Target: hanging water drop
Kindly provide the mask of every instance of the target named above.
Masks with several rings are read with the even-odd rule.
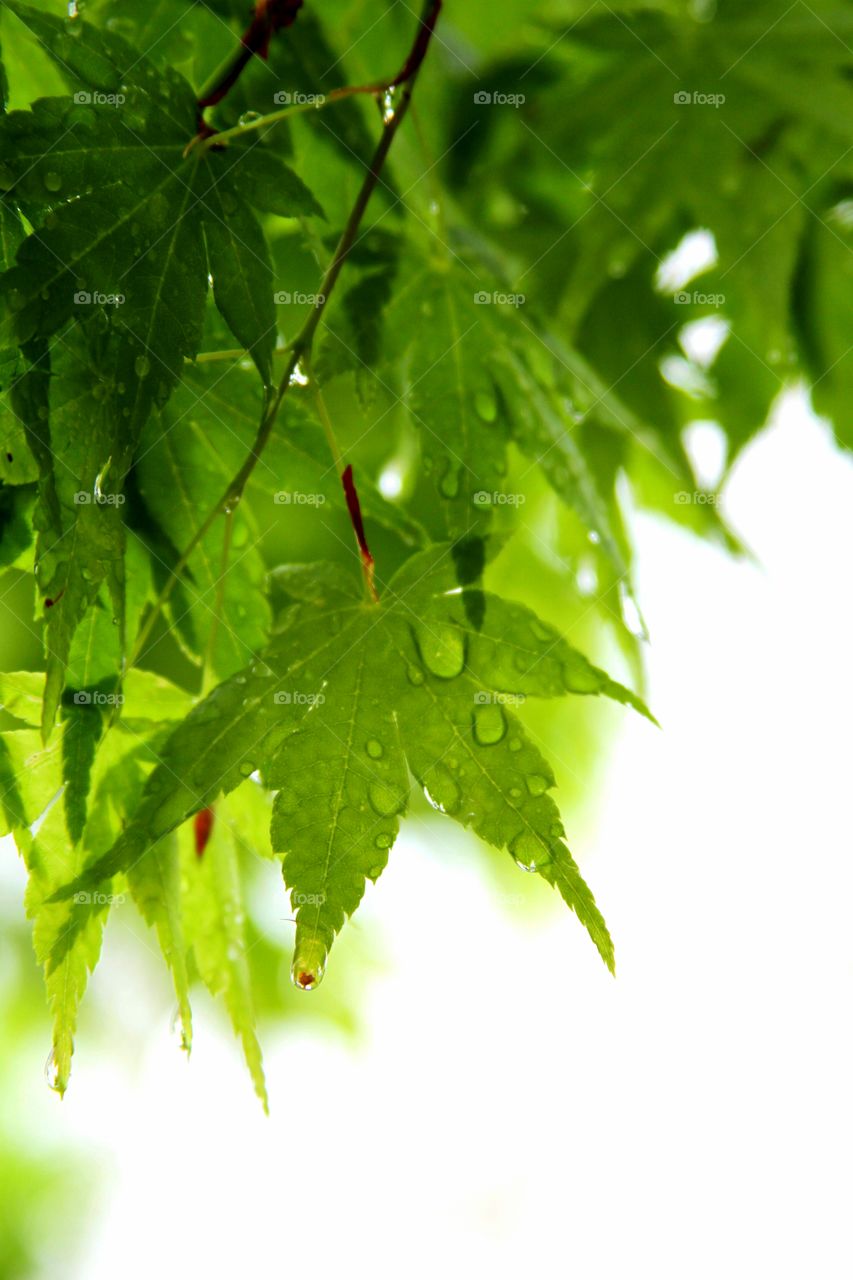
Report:
[[[177,1041],[182,1051],[189,1053],[191,1040],[181,1012],[180,1006],[176,1006],[171,1019],[171,1032],[173,1036]]]
[[[309,377],[304,367],[302,360],[300,358],[294,367],[288,379],[289,385],[304,387],[309,384]]]
[[[528,832],[524,832],[513,840],[510,851],[517,865],[523,870],[530,872],[535,872],[550,861],[550,855],[538,837]]]
[[[46,1081],[50,1089],[61,1094],[62,1090],[59,1079],[59,1069],[55,1055],[55,1051],[52,1047],[46,1060],[44,1070]]]
[[[238,125],[243,128],[255,123],[262,118],[261,113],[251,110],[241,114],[238,119]]]
[[[394,839],[393,835],[383,832],[376,836],[374,842],[375,846],[380,849],[387,849],[392,846]]]
[[[446,814],[453,814],[459,807],[461,796],[460,789],[452,775],[439,763],[430,770],[425,780],[424,789],[425,796],[434,809]]]
[[[474,714],[474,736],[479,744],[485,746],[495,745],[500,742],[506,734],[507,728],[506,718],[502,707],[497,703],[488,703],[476,707]]]
[[[298,941],[291,969],[291,980],[298,989],[304,991],[312,991],[321,983],[325,971],[326,949],[317,938],[306,941],[302,940]]]
[[[629,631],[638,638],[644,641],[649,641],[649,636],[645,623],[636,601],[630,589],[623,580],[619,582],[619,594],[623,620]]]
[[[381,96],[380,105],[383,125],[388,125],[394,120],[396,113],[396,89],[392,87],[385,90]]]

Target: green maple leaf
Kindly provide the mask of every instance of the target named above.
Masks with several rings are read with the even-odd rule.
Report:
[[[84,890],[131,866],[175,827],[258,770],[276,794],[271,825],[272,847],[284,857],[283,867],[298,922],[293,977],[308,988],[319,980],[332,939],[358,905],[368,879],[377,879],[385,865],[409,797],[407,766],[440,809],[553,884],[586,927],[608,967],[613,965],[613,949],[604,921],[565,844],[563,826],[550,792],[555,776],[510,706],[526,697],[600,693],[647,712],[635,696],[592,665],[529,610],[486,592],[460,593],[449,545],[439,545],[412,557],[387,586],[382,605],[363,604],[353,583],[338,574],[294,570],[281,630],[258,661],[219,686],[195,708],[165,746],[162,765],[154,771],[134,819],[110,851],[62,894]],[[470,593],[476,595],[481,627],[472,626]]]
[[[163,404],[182,374],[184,360],[200,347],[209,274],[216,304],[238,341],[249,351],[265,384],[270,382],[276,334],[271,265],[264,235],[245,194],[281,177],[280,207],[288,202],[291,212],[317,212],[316,202],[300,181],[274,156],[260,166],[244,146],[227,154],[183,155],[197,124],[194,92],[176,71],[158,71],[127,42],[87,25],[71,34],[62,21],[16,3],[12,6],[80,91],[73,97],[38,100],[30,112],[12,112],[0,121],[4,153],[3,184],[28,212],[38,228],[17,247],[17,262],[0,277],[1,341],[42,344],[74,320],[78,327],[66,381],[56,380],[51,387],[49,424],[40,405],[24,416],[24,432],[38,462],[40,477],[39,580],[48,611],[48,679],[42,728],[49,734],[65,680],[65,665],[75,630],[107,579],[123,630],[123,525],[117,505],[100,502],[100,481],[108,471],[111,496],[119,500],[133,454],[152,407]],[[52,362],[61,370],[70,361],[62,349]],[[81,335],[91,357],[80,361]],[[89,505],[73,505],[81,491]],[[45,374],[47,353],[38,349]]]

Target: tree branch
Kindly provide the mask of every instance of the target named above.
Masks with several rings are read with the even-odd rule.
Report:
[[[375,150],[361,187],[318,291],[321,301],[312,310],[293,342],[281,381],[276,389],[267,388],[259,428],[251,450],[220,500],[205,518],[180,556],[167,583],[163,587],[141,631],[127,664],[134,665],[148,640],[154,625],[174,586],[193,553],[220,515],[232,511],[241,498],[249,478],[270,438],[280,406],[292,383],[300,361],[308,356],[315,334],[349,253],[354,245],[360,225],[370,199],[377,185],[391,146],[408,110],[415,82],[429,46],[442,5],[442,0],[425,0],[419,21],[418,31],[409,54],[394,84],[403,88],[399,102],[384,118],[383,133]]]

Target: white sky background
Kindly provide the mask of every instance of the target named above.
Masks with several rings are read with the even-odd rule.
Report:
[[[192,1276],[369,1274],[375,1280],[442,1276],[577,1276],[587,1280],[819,1277],[849,1280],[853,1263],[849,1207],[853,1183],[853,909],[851,782],[853,466],[835,453],[824,430],[793,410],[745,456],[727,491],[726,511],[763,564],[739,563],[650,517],[637,521],[640,597],[651,632],[649,697],[663,734],[626,712],[595,817],[572,841],[617,941],[618,979],[610,980],[583,931],[565,911],[525,923],[503,910],[452,823],[439,850],[405,832],[366,911],[381,936],[387,964],[364,992],[362,1045],[307,1031],[264,1040],[273,1117],[263,1118],[232,1040],[202,1019],[189,1067],[165,1032],[132,1074],[88,1053],[61,1105],[35,1074],[21,1102],[39,1129],[68,1132],[111,1167],[80,1263],[50,1273],[88,1280]]]

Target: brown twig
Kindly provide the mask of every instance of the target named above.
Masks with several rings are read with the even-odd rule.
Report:
[[[267,60],[270,41],[275,32],[294,24],[304,0],[257,0],[251,22],[242,36],[239,49],[214,76],[211,83],[202,91],[197,103],[199,114],[199,131],[202,136],[211,136],[214,131],[203,119],[204,110],[219,103],[233,87],[252,58],[257,56]]]

